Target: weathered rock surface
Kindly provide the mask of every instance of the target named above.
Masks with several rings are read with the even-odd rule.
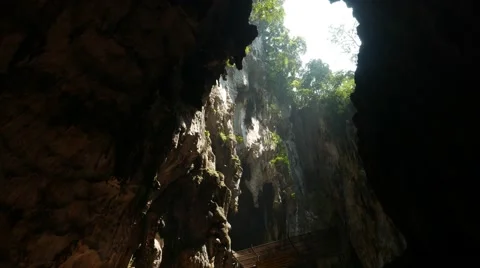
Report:
[[[216,0],[194,1],[185,0],[49,1],[7,0],[0,3],[0,236],[0,267],[125,267],[140,243],[147,246],[140,252],[139,265],[148,265],[152,260],[147,251],[152,249],[158,217],[164,216],[164,266],[175,264],[186,267],[210,267],[220,260],[228,241],[225,211],[233,205],[227,194],[234,188],[238,173],[226,178],[214,170],[216,165],[205,132],[204,111],[199,111],[212,85],[223,71],[225,59],[232,58],[240,68],[245,46],[254,38],[255,30],[247,23],[251,1]],[[371,186],[386,212],[404,235],[407,242],[407,253],[392,267],[461,266],[463,261],[472,261],[479,251],[480,239],[475,181],[479,176],[476,153],[480,149],[475,129],[479,114],[474,93],[479,55],[472,36],[480,29],[472,0],[450,1],[387,0],[383,1],[347,0],[360,24],[358,32],[362,42],[356,75],[357,90],[351,98],[358,111],[354,121],[358,130],[360,154]],[[385,252],[385,243],[368,241],[370,233],[385,234],[391,227],[386,218],[378,216],[379,207],[367,192],[361,177],[347,177],[344,185],[347,207],[349,233],[366,233],[350,241],[360,257],[359,247],[367,246],[366,256],[377,253],[394,255],[398,252]],[[147,215],[141,216],[151,196],[158,198]],[[159,192],[152,193],[155,174],[161,183]],[[318,149],[325,152],[335,152],[325,142]],[[380,264],[388,259],[365,259],[371,264]],[[363,214],[371,204],[374,210]],[[174,196],[178,193],[185,193],[181,199]],[[210,214],[210,220],[199,219]],[[218,240],[223,247],[213,246]],[[274,193],[266,201],[277,198]]]
[[[250,48],[251,53],[245,58],[242,71],[228,67],[226,80],[221,80],[219,85],[213,92],[219,91],[218,95],[227,100],[220,102],[228,105],[229,119],[229,125],[227,134],[230,140],[235,140],[236,151],[235,160],[240,160],[243,172],[238,183],[241,194],[238,201],[239,205],[238,212],[229,215],[233,230],[231,234],[235,250],[248,247],[252,244],[258,244],[287,237],[287,210],[284,190],[288,187],[290,177],[288,169],[271,163],[279,151],[279,144],[275,143],[275,131],[269,117],[267,107],[269,95],[264,84],[264,69],[258,56],[262,51],[262,45],[259,39],[256,39]]]
[[[313,228],[327,229],[335,227],[345,232],[345,238],[352,247],[355,257],[349,256],[351,263],[356,257],[364,268],[380,268],[402,254],[405,248],[404,240],[391,221],[385,214],[380,204],[368,184],[355,147],[354,130],[349,122],[338,122],[338,118],[327,112],[324,105],[319,104],[298,110],[294,110],[291,116],[292,126],[299,163],[305,183],[305,198],[304,205],[315,217],[313,221]],[[344,127],[343,131],[334,128],[334,123]]]
[[[227,95],[225,91],[218,86],[214,86],[209,96],[206,108],[206,133],[210,138],[212,142],[212,149],[215,159],[215,168],[224,175],[226,184],[232,193],[232,198],[229,206],[234,214],[238,209],[238,197],[240,193],[240,180],[243,171],[236,150],[236,146],[238,142],[233,130],[233,112],[234,106],[231,97]]]
[[[231,233],[234,249],[248,248],[251,244],[256,245],[317,230],[340,230],[336,239],[347,245],[344,252],[337,257],[318,259],[317,263],[323,267],[350,267],[359,261],[363,267],[381,267],[403,252],[405,245],[403,238],[385,214],[368,186],[356,152],[353,128],[345,122],[333,122],[339,118],[330,118],[322,104],[302,109],[288,109],[279,105],[265,87],[264,79],[265,69],[256,57],[261,51],[261,42],[256,38],[251,47],[252,53],[245,58],[243,71],[228,69],[227,79],[212,91],[217,97],[217,103],[215,110],[222,114],[234,112],[234,116],[227,119],[233,120],[233,131],[242,137],[242,142],[237,143],[237,152],[240,157],[243,169],[240,185],[242,192],[239,199],[239,212],[229,216],[233,228]],[[284,146],[288,156],[286,165],[272,161],[279,156],[279,146]],[[229,141],[224,147],[229,148],[236,143]],[[230,121],[227,128],[227,134],[232,133]],[[222,103],[229,109],[222,109]]]
[[[165,216],[165,229],[173,225],[180,228],[181,245],[174,244],[172,236],[164,235],[166,256],[165,261],[191,267],[189,261],[199,259],[205,265],[211,265],[212,257],[207,254],[209,237],[218,237],[228,249],[226,232],[211,234],[207,232],[215,223],[214,233],[227,223],[220,213],[216,219],[202,223],[209,211],[223,211],[229,191],[219,174],[206,171],[215,169],[214,162],[207,157],[210,146],[205,137],[204,112],[198,112],[215,81],[224,70],[225,60],[231,58],[238,62],[244,55],[245,48],[256,36],[256,28],[248,23],[251,1],[169,1],[165,0],[119,1],[20,1],[0,2],[0,138],[0,234],[2,241],[0,248],[0,267],[125,267],[140,242],[150,250],[153,246],[152,231],[157,223],[156,217]],[[172,207],[179,208],[174,213],[155,203],[154,214],[141,215],[152,194],[155,176],[160,184],[159,200],[173,201]],[[146,265],[152,261],[144,251],[145,259],[138,266]],[[172,197],[173,193],[182,190],[184,198]],[[203,226],[204,230],[192,230],[193,224]]]
[[[353,8],[355,16],[359,22],[358,33],[362,41],[356,74],[356,90],[351,99],[358,111],[354,118],[354,123],[358,129],[359,149],[369,181],[387,213],[407,239],[407,254],[397,262],[398,267],[452,266],[461,267],[476,259],[480,248],[479,218],[474,216],[478,208],[476,180],[480,178],[477,153],[480,149],[476,129],[479,116],[476,93],[479,53],[475,46],[474,35],[480,28],[473,1],[414,1],[379,1],[345,0]]]

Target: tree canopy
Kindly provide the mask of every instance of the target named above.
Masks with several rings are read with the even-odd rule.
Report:
[[[361,43],[360,39],[356,33],[356,29],[358,25],[358,21],[352,25],[347,25],[343,24],[337,25],[330,25],[329,29],[330,35],[330,41],[335,44],[339,46],[343,51],[345,53],[350,56],[352,62],[357,62],[358,51]]]
[[[306,52],[306,44],[305,40],[299,37],[292,37],[287,29],[284,25],[284,20],[285,12],[283,8],[284,0],[267,0],[263,1],[258,0],[254,1],[251,19],[252,23],[256,24],[259,32],[259,36],[262,40],[264,51],[262,54],[262,60],[265,64],[267,73],[267,80],[268,88],[273,91],[279,102],[284,104],[290,102],[292,98],[291,83],[298,77],[302,64],[300,56]]]
[[[306,43],[303,38],[292,36],[284,25],[285,12],[283,8],[284,0],[254,0],[251,22],[257,25],[264,48],[261,59],[265,64],[267,75],[267,89],[272,92],[281,105],[293,105],[299,108],[321,102],[327,105],[334,105],[336,113],[342,113],[345,109],[349,102],[349,96],[354,88],[353,72],[332,72],[328,65],[319,59],[312,60],[303,66],[301,57],[306,51]],[[355,32],[347,31],[343,28],[332,32],[332,41],[339,43],[345,43],[345,48],[352,44],[347,42],[349,38],[355,36]],[[350,48],[349,52],[354,51]]]

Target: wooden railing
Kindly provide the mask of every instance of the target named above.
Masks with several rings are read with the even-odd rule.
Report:
[[[239,264],[244,268],[257,267],[287,267],[307,258],[311,257],[318,258],[331,257],[340,255],[344,251],[345,246],[337,229],[327,229],[305,234],[256,246],[235,252],[234,256]]]

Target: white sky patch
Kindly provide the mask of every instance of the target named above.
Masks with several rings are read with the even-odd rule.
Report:
[[[348,8],[344,2],[337,2],[331,5],[329,0],[285,0],[284,7],[286,13],[284,25],[290,30],[291,35],[303,37],[307,45],[307,52],[302,58],[303,62],[305,63],[312,59],[320,59],[328,64],[333,71],[346,70],[356,70],[356,65],[350,59],[349,55],[345,54],[339,46],[331,43],[329,40],[330,36],[329,29],[329,25],[339,25],[343,24],[350,28],[356,21],[352,14],[352,9]]]

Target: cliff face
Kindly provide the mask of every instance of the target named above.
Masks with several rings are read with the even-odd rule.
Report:
[[[241,60],[245,48],[256,35],[256,28],[248,24],[252,1],[133,1],[3,1],[0,5],[0,108],[1,145],[0,150],[0,234],[3,242],[0,246],[0,267],[125,267],[140,242],[143,246],[136,254],[137,266],[148,267],[159,216],[164,218],[165,263],[182,263],[184,267],[208,267],[217,251],[229,247],[224,215],[229,206],[229,191],[220,174],[210,171],[215,169],[205,132],[204,111],[198,111],[215,81],[223,71],[226,58]],[[148,200],[156,198],[151,209],[144,216]],[[212,238],[220,240],[221,247],[208,245]],[[184,195],[181,199],[172,196],[179,191]],[[181,239],[176,241],[171,234],[178,234]]]
[[[353,126],[347,122],[339,122],[337,118],[331,118],[325,107],[321,104],[302,109],[281,107],[271,95],[264,81],[265,69],[258,57],[262,51],[261,39],[256,39],[251,46],[251,53],[246,57],[241,72],[229,67],[226,81],[221,81],[214,89],[211,96],[216,104],[210,118],[216,118],[216,127],[210,127],[210,133],[221,144],[214,147],[214,152],[218,157],[217,148],[223,148],[219,154],[241,159],[243,172],[240,181],[236,181],[240,187],[238,212],[229,215],[229,220],[232,225],[231,233],[234,249],[241,249],[283,238],[318,230],[331,230],[344,245],[337,257],[318,259],[317,263],[323,267],[351,267],[358,260],[363,267],[381,267],[403,252],[405,245],[403,238],[386,215],[368,185],[356,151]],[[225,138],[223,141],[217,137],[219,130]],[[232,145],[236,145],[236,150],[232,149]],[[232,166],[225,163],[227,169]]]
[[[279,144],[274,141],[275,135],[269,116],[266,110],[268,94],[263,84],[264,69],[257,55],[263,52],[261,44],[257,38],[250,48],[251,52],[245,59],[243,70],[239,71],[232,68],[228,69],[226,80],[221,80],[219,86],[214,90],[218,90],[225,99],[230,113],[231,127],[224,133],[229,137],[227,141],[234,140],[236,145],[237,158],[241,163],[243,170],[241,180],[237,182],[241,192],[239,199],[238,213],[231,213],[230,218],[232,226],[232,241],[235,249],[242,249],[248,247],[252,244],[258,244],[278,239],[286,236],[286,209],[284,205],[285,194],[281,193],[286,189],[289,178],[288,170],[272,163],[279,150]]]
[[[373,1],[347,0],[359,22],[358,33],[362,42],[355,79],[357,87],[351,99],[358,111],[353,120],[358,130],[359,149],[369,181],[385,210],[406,238],[408,251],[405,257],[398,262],[399,266],[443,265],[447,263],[456,266],[463,266],[463,261],[470,261],[477,255],[480,246],[479,219],[471,215],[477,208],[476,187],[472,187],[480,176],[475,154],[480,147],[478,140],[474,135],[479,113],[475,103],[477,99],[474,95],[475,79],[478,68],[479,50],[474,48],[473,33],[480,29],[473,1]]]
[[[315,228],[326,229],[336,227],[343,231],[348,241],[363,267],[381,267],[403,253],[405,243],[402,236],[396,229],[391,220],[387,217],[368,184],[361,163],[358,158],[354,138],[354,129],[349,122],[340,122],[328,112],[326,106],[319,104],[292,111],[291,119],[298,161],[301,168],[305,186],[305,204],[315,217]],[[343,130],[335,129],[335,124],[339,125]]]
[[[354,122],[358,130],[359,150],[369,180],[367,185],[360,173],[352,174],[342,163],[358,164],[342,154],[341,146],[322,132],[321,120],[306,122],[306,111],[291,115],[294,128],[277,125],[289,153],[291,179],[283,166],[272,166],[269,161],[279,153],[279,143],[272,142],[274,127],[266,123],[274,115],[263,106],[262,79],[252,72],[238,84],[257,88],[243,97],[230,97],[236,108],[214,116],[225,94],[219,90],[208,98],[208,93],[224,69],[225,59],[230,58],[240,67],[245,46],[253,40],[256,30],[247,23],[252,1],[215,0],[193,1],[186,0],[48,1],[6,1],[0,3],[0,235],[0,267],[126,267],[133,253],[136,267],[149,267],[158,254],[153,252],[156,230],[164,242],[162,267],[221,267],[228,264],[230,242],[226,215],[238,208],[239,212],[232,219],[232,235],[245,244],[279,238],[287,233],[303,232],[316,225],[327,226],[339,224],[359,259],[367,267],[379,266],[398,253],[403,244],[368,188],[373,188],[384,209],[407,240],[407,253],[393,265],[399,267],[455,265],[476,256],[480,245],[479,223],[474,214],[478,204],[473,180],[479,177],[475,154],[480,148],[474,133],[478,116],[474,89],[479,53],[475,48],[472,34],[480,29],[472,1],[418,1],[414,0],[380,1],[347,0],[360,24],[358,32],[362,42],[356,75],[357,88],[351,99],[358,110]],[[309,208],[302,200],[316,181],[322,186],[319,197],[325,206]],[[321,153],[316,158],[305,145]],[[249,230],[253,237],[240,237]],[[307,133],[319,133],[311,139]],[[243,169],[237,165],[242,157]]]

